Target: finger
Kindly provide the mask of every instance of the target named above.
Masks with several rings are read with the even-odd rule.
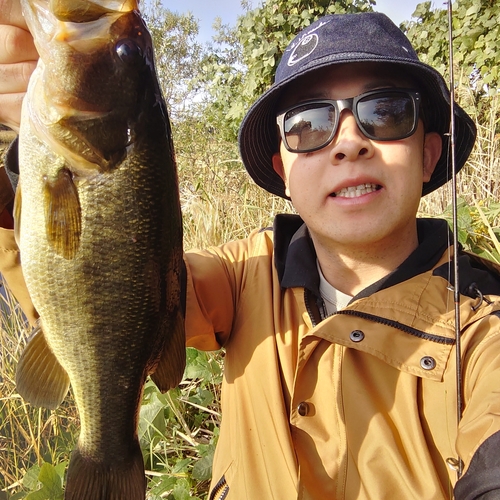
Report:
[[[23,16],[21,7],[20,0],[0,0],[0,24],[4,24],[11,25],[27,30],[26,22]]]
[[[36,60],[38,56],[33,40],[33,38],[30,32],[17,27],[5,25],[0,25],[0,64],[16,63],[16,62]]]
[[[30,77],[36,66],[36,61],[27,61],[23,62],[10,64],[0,64],[0,95],[5,94],[25,92],[27,88]]]
[[[13,130],[18,133],[19,131],[22,104],[25,93],[13,93],[15,94],[0,95],[0,123],[1,123],[9,127]]]

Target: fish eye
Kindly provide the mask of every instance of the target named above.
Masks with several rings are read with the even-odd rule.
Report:
[[[127,64],[134,64],[142,60],[143,56],[141,48],[133,40],[129,39],[122,39],[117,42],[115,46],[115,51],[119,59],[123,62]]]

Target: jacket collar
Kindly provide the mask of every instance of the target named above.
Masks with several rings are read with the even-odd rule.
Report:
[[[303,287],[313,292],[315,296],[319,297],[319,278],[316,261],[316,254],[305,223],[297,215],[281,214],[276,217],[274,222],[275,262],[280,282],[282,288]],[[451,233],[446,221],[439,219],[417,219],[417,228],[419,245],[415,250],[401,265],[388,275],[364,289],[354,299],[362,298],[406,280],[414,276],[433,269],[440,259],[451,241]]]

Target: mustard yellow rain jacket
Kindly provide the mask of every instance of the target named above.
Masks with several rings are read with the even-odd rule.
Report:
[[[454,302],[449,280],[450,270],[449,232],[444,220],[418,220],[420,247],[394,272],[362,292],[343,310],[325,319],[318,290],[319,282],[314,251],[301,220],[293,216],[278,216],[273,230],[256,231],[247,239],[202,252],[188,253],[187,322],[188,344],[202,349],[225,347],[225,364],[222,397],[222,424],[213,470],[211,499],[258,500],[324,499],[425,500],[453,498],[457,474],[453,466],[460,456],[466,473],[456,487],[456,499],[500,497],[500,326],[498,297],[500,281],[475,258],[464,255],[461,259],[461,306],[464,414],[457,431],[456,356],[454,336]]]

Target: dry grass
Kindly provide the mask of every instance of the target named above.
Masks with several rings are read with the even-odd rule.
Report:
[[[500,200],[500,94],[477,98],[468,87],[461,86],[458,93],[458,100],[475,121],[478,132],[475,146],[466,164],[458,175],[457,194],[472,206],[475,200]],[[451,184],[449,183],[422,199],[420,210],[422,214],[439,215],[448,207],[452,199]]]
[[[0,486],[8,491],[17,491],[26,472],[35,464],[41,465],[44,461],[56,463],[67,459],[74,442],[78,425],[77,413],[71,398],[67,398],[64,404],[55,411],[34,408],[25,403],[15,391],[15,367],[31,330],[17,304],[10,294],[4,288],[0,297],[0,423]]]
[[[183,145],[176,151],[179,171],[181,200],[184,220],[184,244],[186,249],[204,248],[247,236],[253,229],[271,226],[276,213],[293,212],[291,204],[286,200],[270,195],[254,184],[247,174],[239,157],[237,146],[207,132],[203,132],[192,137],[181,136],[176,143]]]

